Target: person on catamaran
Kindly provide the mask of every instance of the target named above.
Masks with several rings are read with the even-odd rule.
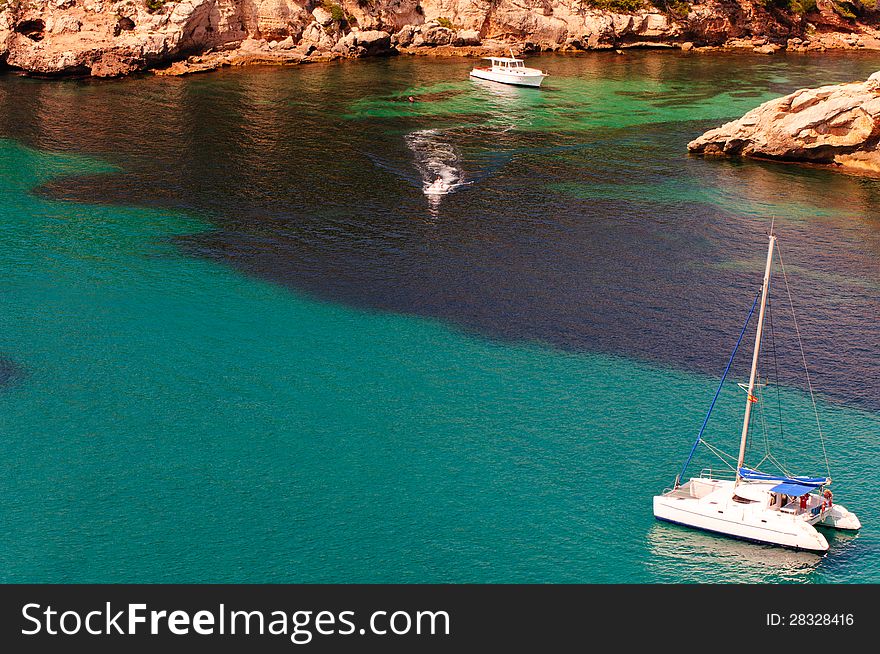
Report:
[[[799,499],[799,503],[798,514],[807,509],[808,501],[808,494],[806,493],[801,495]]]
[[[823,508],[831,508],[832,504],[833,495],[829,488],[824,490],[823,497],[824,497],[823,504]]]

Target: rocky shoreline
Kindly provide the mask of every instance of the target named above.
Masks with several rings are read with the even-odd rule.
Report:
[[[880,13],[860,7],[859,16],[849,10],[851,3],[829,0],[659,0],[569,0],[119,0],[0,0],[0,65],[32,75],[114,77],[147,70],[166,75],[179,75],[238,65],[257,64],[291,65],[315,61],[399,54],[476,57],[509,52],[616,50],[640,47],[669,48],[698,52],[745,48],[760,53],[823,51],[829,49],[880,49]],[[795,11],[813,3],[809,12]]]
[[[863,82],[826,86],[814,89],[801,89],[781,98],[766,102],[738,119],[707,132],[687,145],[694,154],[738,156],[823,165],[857,173],[880,174],[880,72],[876,72]]]

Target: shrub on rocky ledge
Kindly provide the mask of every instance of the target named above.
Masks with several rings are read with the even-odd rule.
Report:
[[[144,5],[148,13],[152,14],[157,12],[162,9],[168,0],[144,0]]]
[[[774,7],[786,10],[802,16],[816,9],[817,5],[817,0],[763,0],[764,7]]]
[[[592,8],[614,11],[633,12],[645,7],[645,0],[583,0],[584,4]]]
[[[321,7],[330,13],[332,20],[342,25],[346,23],[346,15],[344,9],[338,4],[330,0],[322,0]]]
[[[791,7],[793,11],[802,15],[817,9],[817,0],[791,0]]]
[[[690,11],[691,3],[687,0],[651,0],[651,4],[658,9],[668,14],[674,18],[682,19],[687,17]]]
[[[856,2],[836,1],[833,4],[833,8],[835,12],[844,19],[853,20],[857,18],[861,13],[860,7],[857,5],[861,4]]]

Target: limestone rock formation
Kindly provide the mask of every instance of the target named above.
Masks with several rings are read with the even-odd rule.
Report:
[[[843,21],[823,1],[808,21],[803,16],[765,5],[765,0],[689,0],[672,12],[659,0],[645,0],[640,10],[629,12],[595,9],[594,0],[0,0],[0,63],[38,75],[77,75],[112,76],[172,64],[181,72],[254,61],[282,63],[339,57],[357,57],[392,53],[399,48],[407,52],[474,55],[500,53],[513,46],[518,50],[571,50],[683,45],[688,49],[726,46],[747,48],[770,54],[782,49],[880,48],[880,32],[863,22]]]
[[[687,145],[691,152],[709,155],[736,155],[833,165],[880,174],[880,70],[869,77],[867,81],[799,90],[789,95],[765,103],[736,120],[709,131]]]
[[[185,52],[245,38],[248,32],[242,20],[241,8],[233,3],[221,5],[213,0],[188,0],[164,5],[155,13],[150,13],[146,3],[132,0],[111,3],[98,0],[43,0],[39,2],[26,2],[22,0],[8,0],[0,17],[0,57],[7,65],[38,74],[88,74],[96,76],[114,76],[145,68]]]

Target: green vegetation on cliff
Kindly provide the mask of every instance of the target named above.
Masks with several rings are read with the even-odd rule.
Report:
[[[690,11],[691,5],[687,0],[651,0],[651,4],[675,18],[685,18]]]
[[[833,3],[834,11],[843,18],[853,20],[860,16],[863,12],[864,8],[860,2],[847,2],[845,1],[841,2],[835,1]]]
[[[155,13],[161,9],[166,4],[167,0],[145,0],[144,5],[149,14]]]
[[[763,0],[762,4],[768,8],[773,7],[789,11],[802,16],[816,9],[817,4],[817,0]]]
[[[321,7],[330,13],[332,19],[336,22],[342,24],[346,22],[346,15],[344,9],[338,4],[330,0],[322,0]]]
[[[611,11],[617,11],[632,12],[644,8],[645,4],[645,0],[584,0],[584,4],[593,8]]]

